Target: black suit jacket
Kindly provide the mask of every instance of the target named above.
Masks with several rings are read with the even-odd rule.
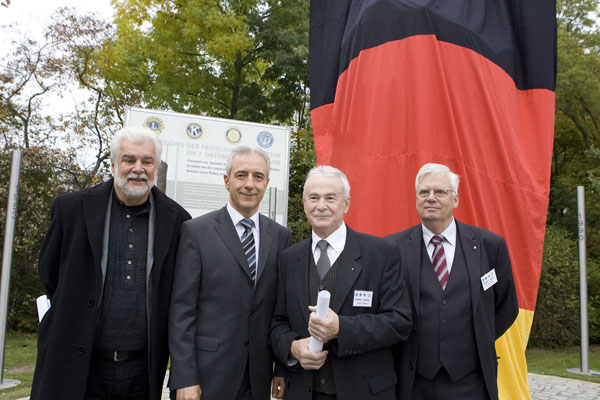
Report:
[[[268,342],[269,326],[275,302],[277,277],[277,261],[279,253],[291,244],[291,232],[277,223],[261,215],[259,220],[260,242],[256,288],[252,283],[247,262],[239,238],[227,209],[223,208],[186,222],[182,228],[180,246],[178,252],[169,323],[169,343],[171,358],[170,388],[174,389],[201,384],[202,400],[234,399],[238,393],[248,359],[253,398],[257,400],[270,400],[270,386],[273,373],[273,358]]]
[[[91,188],[60,196],[53,202],[51,223],[41,249],[37,271],[51,303],[51,307],[40,323],[38,338],[38,352],[31,396],[31,400],[46,399],[80,399],[84,397],[98,313],[98,301],[101,295],[103,285],[101,267],[104,226],[107,207],[113,186],[113,179]],[[167,335],[167,317],[176,251],[178,244],[180,227],[190,216],[185,210],[155,187],[152,188],[156,210],[154,242],[154,260],[149,282],[151,291],[149,322],[149,359],[150,399],[160,399],[168,358]]]
[[[339,337],[332,342],[332,353],[337,398],[347,400],[382,399],[395,399],[395,384],[397,380],[393,362],[392,345],[407,337],[411,326],[409,297],[403,281],[403,273],[400,268],[398,248],[380,238],[356,232],[347,227],[346,243],[341,256],[335,291],[329,307],[339,315]],[[271,329],[271,338],[274,351],[279,360],[287,366],[291,342],[296,339],[308,337],[309,306],[308,280],[309,257],[311,257],[311,240],[307,239],[286,250],[280,257],[277,302]],[[313,372],[304,370],[297,364],[287,370],[285,378],[286,383],[285,400],[311,399]],[[373,291],[372,307],[353,307],[354,290]]]
[[[457,233],[465,258],[471,291],[473,324],[478,354],[486,387],[491,399],[498,398],[497,383],[497,360],[494,341],[499,337],[512,325],[518,314],[518,305],[509,256],[504,239],[498,235],[484,229],[461,223],[456,220]],[[413,384],[416,369],[419,334],[419,320],[420,278],[422,246],[422,225],[418,224],[404,231],[390,235],[386,238],[400,246],[402,263],[407,272],[406,278],[410,293],[414,327],[408,340],[398,346],[398,363],[397,367],[399,375],[398,399],[409,399]],[[498,282],[485,292],[479,279],[492,269],[496,271]]]

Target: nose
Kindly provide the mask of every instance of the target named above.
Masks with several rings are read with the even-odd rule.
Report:
[[[437,199],[434,194],[434,190],[432,188],[431,191],[430,189],[427,197],[426,200],[430,202],[434,202],[438,200]]]
[[[142,173],[144,172],[141,160],[137,160],[134,165],[133,170],[133,172],[138,173]]]
[[[326,202],[324,198],[320,198],[318,201],[317,205],[317,209],[319,210],[323,210],[326,209]]]

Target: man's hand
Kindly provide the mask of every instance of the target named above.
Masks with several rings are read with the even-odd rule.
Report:
[[[284,399],[284,378],[282,377],[274,376],[272,382],[272,398],[279,399]]]
[[[317,370],[321,368],[325,362],[328,353],[327,351],[323,351],[316,353],[309,350],[309,338],[303,338],[305,339],[294,340],[291,344],[290,349],[290,353],[293,358],[297,360],[305,370]]]
[[[196,386],[191,386],[178,389],[177,388],[176,395],[176,400],[200,400],[202,391],[200,385],[194,385]]]
[[[339,320],[338,315],[329,308],[328,313],[326,317],[319,317],[316,313],[316,306],[309,306],[309,310],[311,311],[309,322],[308,330],[311,335],[325,344],[331,340],[338,337],[339,329]]]

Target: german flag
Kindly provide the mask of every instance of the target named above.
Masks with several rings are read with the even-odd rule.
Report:
[[[538,291],[549,190],[553,136],[556,65],[556,5],[554,0],[311,0],[310,19],[310,67],[311,113],[318,164],[334,165],[346,173],[352,186],[352,206],[345,219],[359,230],[382,236],[405,229],[420,222],[415,208],[414,179],[419,168],[426,162],[444,163],[461,176],[460,204],[454,215],[461,221],[486,228],[506,238],[511,257],[520,310],[517,322],[495,343],[500,357],[499,390],[501,399],[529,399],[524,351],[528,340]]]

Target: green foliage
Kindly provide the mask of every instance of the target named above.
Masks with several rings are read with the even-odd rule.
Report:
[[[579,280],[578,249],[576,240],[566,230],[549,224],[546,230],[541,276],[536,307],[529,342],[531,346],[550,347],[569,345],[578,345],[580,336],[579,309]],[[590,338],[591,342],[598,342],[600,338],[600,276],[600,270],[596,260],[591,258],[587,262],[588,274],[588,313]]]
[[[302,195],[305,178],[309,170],[316,165],[316,159],[314,146],[314,142],[311,129],[301,129],[292,133],[292,144],[290,161],[289,184],[288,213],[288,226],[292,231],[294,243],[310,237],[311,229],[304,212],[302,200]]]
[[[308,0],[263,1],[257,0],[241,0],[222,2],[207,0],[185,0],[178,2],[167,0],[126,0],[117,3],[116,36],[105,42],[101,51],[104,71],[109,91],[114,95],[118,92],[139,93],[144,104],[151,108],[261,122],[271,122],[304,124],[307,96],[308,67],[307,63],[308,45]]]

